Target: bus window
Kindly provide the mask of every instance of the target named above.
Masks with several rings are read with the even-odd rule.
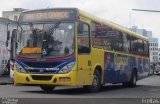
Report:
[[[92,22],[92,29],[91,27],[92,31],[91,29],[92,33],[91,35],[92,39],[92,46],[96,48],[102,48],[106,50],[112,50],[113,49],[112,45],[113,39],[112,35],[113,37],[113,29],[111,27],[104,25]]]
[[[123,50],[123,36],[122,32],[115,30],[115,34],[113,35],[114,43],[113,41],[114,46],[113,44],[114,47],[114,50],[117,51],[118,51],[122,52]]]
[[[103,26],[103,32],[102,30],[103,35],[102,40],[103,44],[103,48],[106,50],[113,50],[113,37],[114,31],[111,27],[107,26]]]
[[[103,45],[102,42],[103,44],[102,39],[102,35],[103,37],[101,30],[98,28],[102,25],[94,22],[92,22],[91,27],[91,34],[92,42],[92,46],[95,48],[103,48]]]
[[[89,35],[90,31],[89,33],[90,29],[89,31],[89,25],[83,22],[79,22],[78,29],[78,53],[90,53],[90,46]]]
[[[138,51],[139,55],[145,54],[143,53],[144,51],[144,45],[142,40],[140,39],[138,39]]]
[[[124,48],[124,52],[128,53],[130,49],[130,35],[125,33],[123,33],[123,42]]]
[[[137,43],[137,38],[132,36],[130,38],[131,44],[131,48],[130,52],[133,54],[137,54],[137,53],[138,49],[137,51],[138,44],[137,46],[138,41]]]
[[[144,54],[145,56],[149,56],[149,42],[148,44],[145,40],[144,43]],[[152,48],[151,49],[152,51]]]

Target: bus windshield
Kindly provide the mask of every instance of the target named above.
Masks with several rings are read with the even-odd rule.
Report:
[[[74,44],[75,46],[74,37],[74,23],[60,22],[54,22],[56,23],[46,24],[35,24],[31,23],[20,25],[18,29],[17,39],[17,43],[16,54],[21,57],[28,58],[53,58],[62,57],[70,55],[74,52]]]

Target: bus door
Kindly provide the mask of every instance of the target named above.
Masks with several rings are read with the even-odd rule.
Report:
[[[91,54],[90,38],[90,26],[88,21],[88,23],[85,21],[79,21],[78,25],[77,34],[78,40],[77,38],[78,43],[77,41],[78,47],[77,45],[78,51],[78,56],[77,54],[78,58],[77,61],[78,63],[77,76],[77,83],[78,85],[82,85],[89,84],[91,80],[91,56],[90,52]]]

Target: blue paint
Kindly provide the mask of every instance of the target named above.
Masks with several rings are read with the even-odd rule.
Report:
[[[29,68],[29,67],[32,69],[28,70],[28,72],[32,72],[32,74],[36,74],[37,73],[38,74],[40,69],[43,70],[44,70],[44,74],[55,73],[56,73],[60,70],[54,70],[50,71],[46,70],[50,68],[60,69],[66,65],[71,62],[75,62],[76,60],[74,55],[73,57],[67,58],[64,60],[65,59],[61,60],[59,60],[55,61],[57,60],[52,61],[52,60],[48,62],[49,61],[45,62],[47,61],[41,62],[42,61],[30,62],[25,60],[21,60],[15,59],[16,62],[20,64],[23,68]]]
[[[109,52],[107,52],[105,53],[105,57],[104,61],[105,59],[104,74],[104,82],[107,83],[117,83],[126,82],[130,81],[131,77],[132,70],[135,68],[137,68],[138,78],[139,79],[146,77],[148,74],[149,68],[146,67],[149,65],[149,60],[141,58],[136,58],[134,57],[121,54],[117,54]]]

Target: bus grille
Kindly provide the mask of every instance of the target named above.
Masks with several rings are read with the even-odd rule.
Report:
[[[33,70],[28,70],[28,73],[35,74],[54,74],[58,71],[55,70],[51,70],[51,71],[44,70],[44,72],[40,72],[40,70],[36,70],[32,69]]]
[[[52,68],[62,63],[60,62],[25,62],[26,65],[33,68],[38,68],[36,67],[43,68]]]
[[[52,78],[52,76],[43,76],[31,75],[32,79],[35,80],[42,80],[46,81],[47,80],[51,80]]]

